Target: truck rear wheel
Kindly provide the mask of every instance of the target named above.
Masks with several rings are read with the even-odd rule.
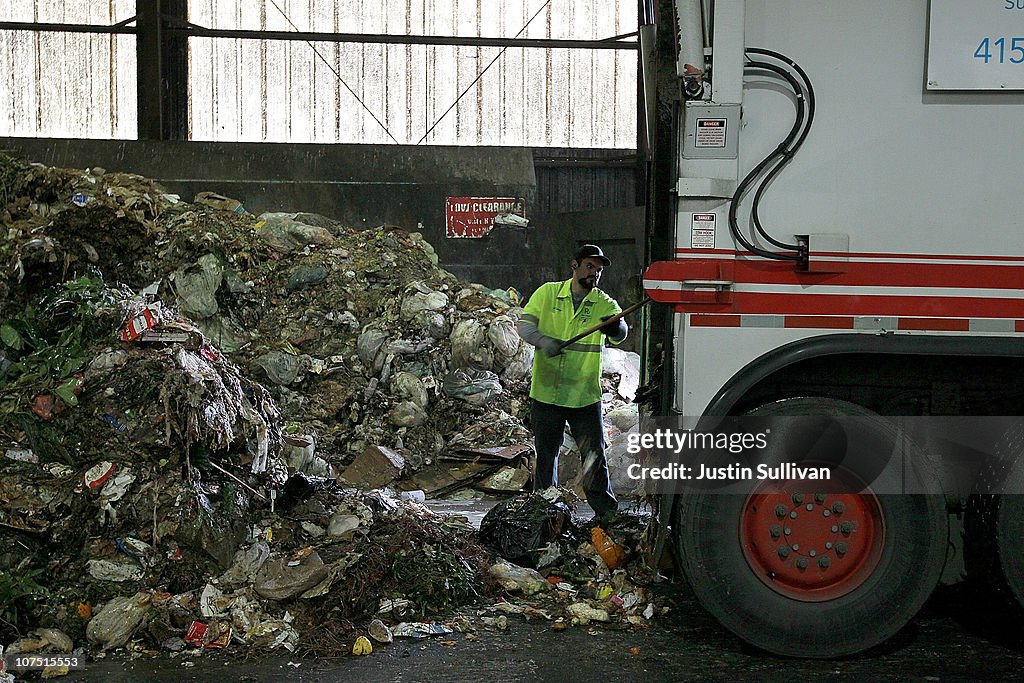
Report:
[[[880,495],[868,488],[858,494],[830,493],[753,482],[747,495],[716,494],[712,491],[690,491],[680,496],[677,517],[679,549],[685,573],[701,604],[729,630],[754,646],[779,655],[828,658],[861,652],[890,638],[914,616],[937,585],[943,566],[948,532],[944,499],[942,495]],[[862,443],[892,444],[901,436],[893,423],[852,403],[818,398],[795,398],[768,404],[753,412],[758,415],[859,416],[854,428],[865,432],[854,437]],[[878,456],[884,458],[893,451],[880,448]]]
[[[969,578],[982,580],[1002,594],[1009,594],[1020,606],[1024,607],[1024,534],[1024,491],[1024,425],[1018,424],[1007,432],[996,446],[991,462],[982,470],[978,484],[979,490],[999,491],[1000,493],[985,493],[969,498],[965,519],[965,553]]]

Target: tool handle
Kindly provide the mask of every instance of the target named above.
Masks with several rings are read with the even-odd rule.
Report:
[[[560,348],[563,348],[584,338],[608,324],[613,323],[644,306],[653,300],[646,298],[644,300],[627,308],[605,320],[604,320],[573,337],[560,343]]]

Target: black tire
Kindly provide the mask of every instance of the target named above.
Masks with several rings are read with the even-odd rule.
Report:
[[[686,577],[702,605],[731,632],[753,646],[779,655],[812,658],[832,658],[861,652],[887,640],[911,620],[937,586],[944,564],[949,531],[943,495],[876,495],[884,522],[883,541],[876,566],[855,589],[831,600],[807,601],[785,596],[767,585],[771,582],[757,575],[745,556],[739,526],[747,496],[696,490],[680,495],[676,518],[678,546]],[[892,440],[901,437],[893,422],[853,404],[829,399],[794,398],[763,406],[752,413],[759,415],[853,415],[872,419],[857,422],[873,432],[868,438]],[[918,475],[939,490],[927,467]]]
[[[990,461],[981,471],[977,485],[979,491],[997,491],[1001,493],[979,493],[969,497],[965,520],[965,555],[968,578],[983,581],[999,594],[1015,601],[1020,607],[1024,607],[1024,424],[1018,423],[1009,429],[996,445]]]

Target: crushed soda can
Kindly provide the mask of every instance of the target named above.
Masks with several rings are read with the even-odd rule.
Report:
[[[93,199],[90,195],[83,193],[76,193],[72,195],[71,201],[75,206],[79,207],[83,207],[87,204]]]
[[[128,320],[122,328],[119,337],[122,341],[130,342],[135,340],[144,332],[157,325],[160,321],[160,308],[159,304],[155,303],[149,305],[144,308],[136,315]]]
[[[108,461],[102,461],[85,472],[82,480],[84,485],[91,489],[97,489],[105,484],[116,469],[114,464]]]

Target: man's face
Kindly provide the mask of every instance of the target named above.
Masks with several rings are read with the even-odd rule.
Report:
[[[603,263],[598,259],[590,257],[586,257],[577,263],[577,266],[574,272],[574,277],[579,284],[586,289],[592,289],[597,286],[604,269]]]

